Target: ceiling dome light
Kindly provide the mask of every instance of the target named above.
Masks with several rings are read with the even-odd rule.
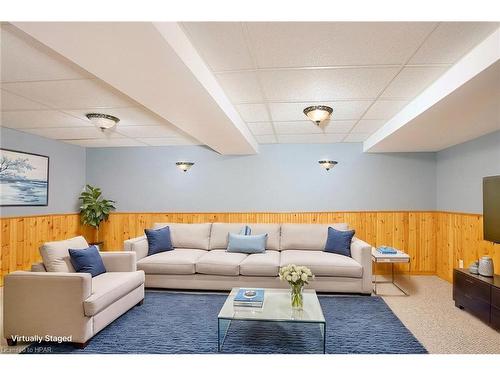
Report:
[[[177,167],[185,172],[186,172],[195,164],[194,162],[180,161],[175,163]]]
[[[303,112],[308,118],[314,122],[319,126],[322,121],[329,119],[331,114],[332,114],[333,109],[331,107],[322,105],[317,105],[319,106],[311,106],[304,109]]]
[[[89,113],[85,115],[94,125],[103,131],[109,129],[110,129],[116,126],[120,120],[120,119],[114,116],[105,114],[97,113]]]
[[[321,160],[317,162],[321,165],[319,166],[321,166],[327,170],[325,171],[328,171],[336,165],[339,163],[337,161],[329,160]]]

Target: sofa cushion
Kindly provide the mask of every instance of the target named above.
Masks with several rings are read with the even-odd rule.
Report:
[[[40,249],[40,253],[44,264],[48,272],[75,272],[70,260],[69,249],[84,249],[90,247],[83,236],[78,236],[73,238],[61,241],[47,242],[42,245]]]
[[[81,273],[90,273],[92,277],[95,277],[106,272],[106,269],[98,249],[95,245],[93,245],[85,249],[69,249],[70,260],[76,272]]]
[[[213,223],[210,238],[210,249],[227,249],[228,245],[228,233],[238,233],[245,224],[237,223]],[[280,224],[265,224],[249,223],[248,226],[250,227],[252,235],[263,234],[268,234],[266,249],[273,250],[279,250],[280,232]]]
[[[239,275],[239,264],[249,255],[240,253],[232,253],[225,250],[213,250],[208,252],[198,259],[196,263],[196,272],[201,274],[220,275],[235,276]]]
[[[195,224],[165,223],[155,223],[153,227],[155,230],[169,225],[172,244],[174,248],[181,248],[198,249],[209,250],[209,240],[211,228],[211,223]]]
[[[166,226],[158,229],[144,229],[148,244],[148,256],[162,252],[174,250],[171,241],[170,230],[168,226]]]
[[[143,284],[145,280],[144,272],[140,271],[135,271],[133,272],[108,272],[92,278],[92,294],[84,302],[84,311],[85,315],[90,317],[95,315]]]
[[[240,263],[240,274],[247,276],[277,276],[279,271],[280,263],[280,251],[267,250],[263,253],[255,254],[251,254]]]
[[[187,274],[194,274],[196,261],[207,252],[206,250],[194,249],[173,249],[175,250],[155,254],[144,258],[137,262],[137,269],[142,270],[147,274],[174,274],[178,275]]]
[[[282,224],[281,229],[281,250],[301,249],[302,250],[324,250],[327,239],[328,231],[328,227],[332,227],[338,230],[349,230],[348,225],[344,223],[338,223],[336,224]]]
[[[337,254],[319,251],[297,250],[286,250],[281,252],[281,257],[280,266],[285,266],[289,264],[292,264],[309,267],[315,276],[346,277],[357,278],[361,278],[363,273],[362,266],[352,258]]]
[[[261,253],[265,252],[267,239],[268,234],[250,235],[243,235],[239,234],[229,233],[228,238],[228,246],[227,251],[230,252],[246,253],[247,254]]]

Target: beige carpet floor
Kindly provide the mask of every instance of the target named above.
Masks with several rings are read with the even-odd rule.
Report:
[[[409,281],[406,276],[399,276],[397,279],[400,285],[410,292],[410,297],[392,296],[383,296],[384,299],[398,317],[430,353],[479,354],[493,353],[500,354],[500,333],[496,331],[466,312],[456,308],[452,299],[452,285],[436,276],[412,276]],[[400,294],[398,290],[390,284],[382,284],[379,288],[379,294],[385,293],[395,295]]]
[[[452,288],[451,284],[435,276],[413,276],[409,279],[404,276],[398,277],[400,285],[410,292],[410,296],[405,297],[394,287],[390,284],[380,284],[377,293],[387,295],[383,297],[393,311],[430,353],[452,353],[456,354],[467,353],[493,353],[500,354],[500,334],[469,314],[456,308],[452,299]],[[0,353],[19,353],[26,345],[19,345],[15,347],[8,347],[3,336],[3,306],[0,302],[0,320],[2,324],[0,328]],[[0,288],[0,300],[3,301],[3,288]]]

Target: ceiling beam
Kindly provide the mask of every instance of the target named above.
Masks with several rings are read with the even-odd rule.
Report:
[[[258,144],[234,107],[229,101],[219,84],[177,23],[122,22],[13,22],[15,26],[153,112],[202,143],[222,154],[255,154],[258,150]]]
[[[479,44],[446,72],[364,142],[363,148],[365,152],[439,151],[430,149],[425,145],[421,147],[416,142],[418,129],[427,132],[427,136],[432,137],[439,133],[436,128],[434,132],[422,126],[422,121],[416,120],[425,119],[424,115],[433,107],[438,108],[438,104],[461,87],[497,62],[500,58],[500,28]],[[445,122],[441,120],[432,125],[436,127]],[[428,143],[436,145],[435,141]]]

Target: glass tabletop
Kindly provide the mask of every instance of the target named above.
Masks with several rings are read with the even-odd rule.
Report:
[[[303,310],[297,311],[292,309],[291,304],[291,300],[290,289],[275,289],[265,288],[263,308],[257,308],[234,306],[233,303],[234,298],[240,288],[233,288],[231,291],[218,315],[218,319],[241,320],[252,320],[275,321],[315,323],[325,323],[325,319],[318,299],[315,290],[311,289],[305,289],[303,293],[303,299],[304,303]]]

